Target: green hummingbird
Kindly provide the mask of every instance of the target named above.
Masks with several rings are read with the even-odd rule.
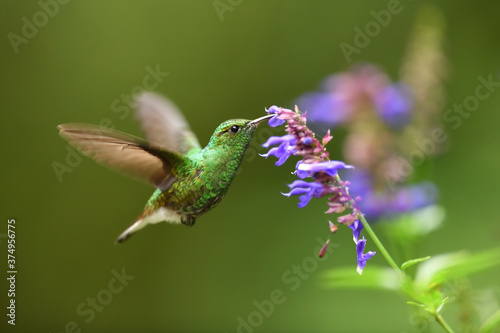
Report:
[[[188,226],[194,225],[196,218],[216,206],[226,193],[241,163],[258,124],[273,116],[269,115],[254,120],[238,119],[227,120],[217,127],[206,147],[202,149],[195,134],[191,131],[186,120],[174,104],[162,96],[147,92],[140,95],[136,100],[136,113],[148,141],[121,132],[95,125],[79,124],[63,124],[58,126],[60,135],[83,154],[112,169],[153,185],[156,189],[148,201],[142,213],[133,224],[118,237],[117,242],[121,243],[147,225],[164,221],[175,224],[182,223]]]

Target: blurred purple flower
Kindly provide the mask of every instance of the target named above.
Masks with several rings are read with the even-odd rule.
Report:
[[[296,103],[300,109],[308,111],[310,121],[316,122],[325,123],[333,127],[346,121],[350,117],[351,109],[347,100],[338,94],[324,93],[309,93],[299,98]]]
[[[386,203],[384,199],[376,193],[373,182],[373,178],[368,172],[358,167],[357,169],[348,171],[345,175],[347,179],[351,182],[350,192],[355,196],[359,196],[363,199],[359,204],[360,208],[369,220],[375,220],[384,214],[386,209]]]
[[[349,71],[331,75],[325,79],[321,86],[322,91],[307,93],[298,98],[296,104],[303,110],[307,110],[311,121],[323,123],[331,128],[349,121],[362,111],[371,108],[376,110],[383,122],[392,127],[399,128],[408,124],[410,119],[413,105],[412,91],[408,85],[401,83],[391,84],[389,78],[376,66],[368,64],[361,64],[352,67]]]
[[[364,236],[363,236],[361,240],[358,241],[356,246],[357,256],[357,272],[361,275],[364,268],[365,268],[367,260],[368,260],[373,257],[376,253],[377,252],[369,251],[365,254],[364,252],[363,254],[366,243],[366,240]]]
[[[393,190],[388,189],[379,190],[375,189],[372,176],[366,171],[359,168],[349,172],[346,177],[351,181],[352,185],[350,188],[351,193],[356,196],[360,196],[362,200],[359,205],[362,212],[372,221],[385,217],[390,217],[398,214],[407,213],[436,203],[438,190],[434,184],[430,182],[424,182],[400,187]]]
[[[408,124],[411,118],[411,113],[413,105],[411,90],[406,84],[398,84],[389,85],[381,89],[374,97],[374,104],[377,111],[385,123],[391,127],[400,128]]]
[[[404,187],[397,191],[396,195],[392,199],[392,203],[391,208],[394,213],[402,213],[419,209],[430,205],[435,203],[437,198],[437,187],[433,183],[429,182],[420,183]]]

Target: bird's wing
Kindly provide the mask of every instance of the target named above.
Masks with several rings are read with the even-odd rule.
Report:
[[[144,92],[136,100],[136,113],[148,141],[162,146],[167,150],[183,154],[200,150],[201,147],[196,136],[191,130],[188,123],[180,111],[171,101],[160,95],[149,92]]]
[[[74,147],[79,150],[85,155],[110,168],[111,169],[151,184],[157,188],[163,190],[168,189],[176,179],[176,165],[189,162],[189,158],[173,152],[169,152],[160,147],[155,147],[154,145],[133,136],[120,132],[94,125],[80,124],[63,124],[58,126],[59,134]]]

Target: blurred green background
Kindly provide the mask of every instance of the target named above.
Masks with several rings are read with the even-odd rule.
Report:
[[[319,200],[300,210],[296,198],[287,199],[280,194],[292,180],[293,162],[277,169],[271,159],[247,158],[225,199],[217,208],[198,219],[194,228],[161,224],[147,228],[119,247],[114,240],[140,213],[153,188],[113,173],[86,158],[58,181],[52,162],[66,163],[66,143],[57,134],[56,125],[67,122],[100,123],[104,119],[122,131],[142,136],[133,116],[115,112],[113,105],[126,106],[119,98],[141,87],[150,67],[169,73],[154,90],[170,97],[181,108],[204,146],[218,123],[231,118],[256,118],[270,105],[291,106],[297,95],[315,89],[324,76],[350,67],[338,46],[342,42],[353,43],[354,28],[373,20],[369,12],[387,8],[388,1],[220,1],[231,7],[219,17],[212,1],[73,1],[59,5],[58,12],[15,52],[7,36],[11,32],[21,36],[25,17],[31,22],[42,8],[39,2],[4,1],[0,22],[2,35],[0,84],[2,113],[0,146],[4,157],[0,166],[2,219],[0,231],[5,237],[8,217],[17,219],[17,317],[15,329],[7,324],[3,313],[0,331],[37,332],[175,332],[366,332],[413,332],[415,328],[408,307],[398,294],[361,290],[327,290],[320,281],[324,271],[349,264],[355,270],[355,254],[351,233],[343,229],[332,239],[334,251],[326,261],[317,262],[318,238],[327,238],[325,203]],[[500,227],[493,209],[498,207],[500,91],[494,91],[456,131],[449,128],[449,151],[435,162],[434,179],[441,191],[440,201],[448,213],[444,226],[429,236],[421,251],[424,255],[464,249],[476,251],[499,244]],[[447,108],[474,93],[478,75],[499,77],[500,46],[498,42],[500,2],[443,0],[434,1],[446,17],[446,51],[451,69],[447,85]],[[393,16],[390,24],[352,59],[377,63],[396,79],[421,1],[402,1],[403,12]],[[474,288],[492,287],[499,299],[499,268],[471,279]],[[275,289],[282,290],[281,302],[263,316],[251,315]],[[1,276],[2,311],[6,311],[6,238],[0,238]],[[119,283],[108,285],[123,270],[134,279],[116,293]],[[310,273],[301,278],[291,268],[308,262]],[[255,147],[269,136],[269,130],[260,129],[255,138]],[[86,302],[98,296],[105,304],[96,311]],[[251,328],[239,327],[239,318],[259,324]],[[337,141],[330,145],[332,156],[336,157],[341,143]],[[386,265],[382,256],[376,256],[369,264]],[[452,307],[449,320],[454,324]]]

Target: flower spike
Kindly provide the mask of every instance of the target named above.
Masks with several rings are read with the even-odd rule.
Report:
[[[282,194],[287,197],[294,196],[299,196],[298,208],[303,208],[308,205],[312,198],[328,197],[328,209],[325,213],[329,214],[336,213],[343,213],[348,209],[348,214],[338,217],[338,223],[348,225],[353,230],[353,238],[357,248],[357,264],[360,275],[367,262],[376,252],[363,253],[366,242],[364,235],[360,241],[361,231],[363,227],[358,218],[362,215],[356,203],[360,198],[353,199],[349,193],[349,182],[341,180],[338,174],[339,169],[350,169],[354,167],[339,161],[330,160],[329,154],[324,147],[332,138],[329,131],[320,142],[306,125],[307,119],[306,114],[301,114],[296,106],[295,111],[275,106],[271,106],[266,112],[274,115],[269,120],[269,126],[274,127],[287,123],[286,128],[287,135],[270,137],[263,145],[266,149],[272,146],[279,146],[270,148],[267,154],[262,154],[263,157],[274,156],[278,158],[276,165],[280,167],[291,155],[302,156],[301,160],[297,162],[294,172],[300,180],[295,181],[289,185],[291,191]],[[325,253],[328,244],[328,240],[321,249],[318,256],[322,257]],[[330,232],[335,233],[339,227],[329,222]],[[304,178],[311,178],[313,181],[305,181]]]

